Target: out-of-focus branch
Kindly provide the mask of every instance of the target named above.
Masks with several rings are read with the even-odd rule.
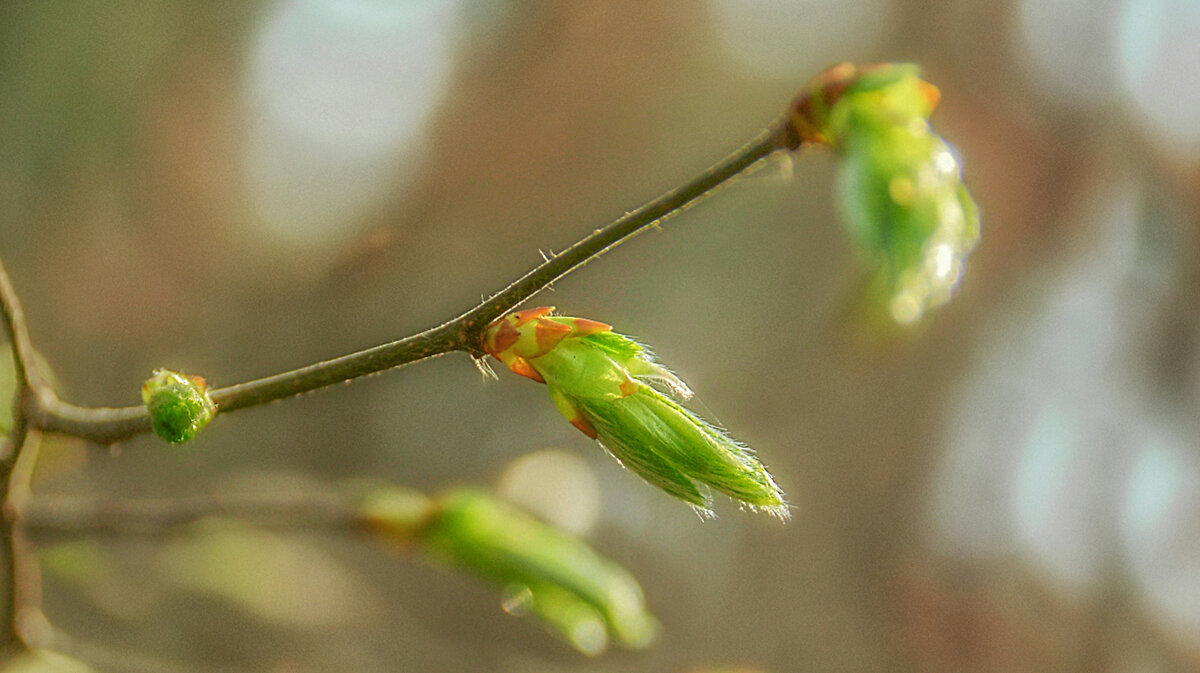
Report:
[[[24,610],[37,609],[40,602],[40,576],[36,557],[22,535],[18,522],[30,488],[30,482],[40,443],[30,427],[29,414],[40,396],[51,393],[38,369],[22,306],[4,266],[0,262],[0,317],[11,348],[15,373],[13,423],[4,442],[0,460],[0,555],[3,559],[3,597],[0,606],[0,650],[9,651],[24,649],[25,643],[20,631],[20,619]]]
[[[37,368],[33,349],[21,304],[5,268],[0,261],[0,313],[3,319],[5,332],[11,344],[17,380],[18,392],[25,388],[30,388],[36,393],[41,393],[46,387],[45,381]]]
[[[357,501],[345,495],[326,493],[226,494],[164,499],[132,499],[40,495],[28,504],[21,521],[23,527],[32,534],[73,535],[85,534],[104,535],[159,536],[175,533],[201,520],[222,518],[269,528],[285,528],[291,530],[355,530],[368,525]]]

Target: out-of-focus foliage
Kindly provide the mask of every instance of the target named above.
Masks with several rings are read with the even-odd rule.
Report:
[[[201,596],[214,597],[230,603],[265,622],[312,629],[348,623],[359,624],[373,612],[372,590],[337,558],[306,539],[224,522],[213,522],[217,524],[193,529],[194,535],[182,538],[163,548],[161,557],[171,581]]]
[[[905,325],[919,320],[928,309],[947,302],[960,280],[965,259],[979,242],[979,210],[963,184],[959,163],[948,144],[930,128],[929,117],[939,101],[939,90],[919,77],[919,68],[912,64],[883,64],[864,66],[842,63],[817,76],[793,105],[793,129],[801,142],[830,145],[843,157],[839,174],[839,203],[856,246],[878,265],[877,282],[892,318]]]
[[[436,511],[420,535],[421,544],[430,554],[484,578],[502,591],[504,610],[514,614],[532,613],[579,651],[593,656],[605,651],[610,637],[623,647],[642,648],[652,643],[658,629],[657,621],[646,609],[640,585],[626,570],[596,553],[587,544],[481,492],[461,489],[440,497]]]

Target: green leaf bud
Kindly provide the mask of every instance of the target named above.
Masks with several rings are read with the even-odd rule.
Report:
[[[853,239],[879,266],[877,279],[888,296],[890,314],[900,323],[913,323],[929,309],[949,300],[961,276],[963,262],[980,238],[977,208],[962,184],[957,160],[945,142],[929,131],[925,122],[882,128],[865,127],[847,146],[840,172],[839,201]]]
[[[825,144],[835,149],[843,158],[839,173],[839,205],[854,243],[878,267],[875,283],[885,297],[890,315],[899,323],[915,323],[928,309],[948,301],[959,282],[965,260],[979,240],[979,211],[963,184],[958,160],[950,146],[932,130],[928,120],[940,97],[937,88],[920,78],[919,68],[911,64],[883,64],[860,66],[842,63],[818,75],[793,105],[790,130],[792,145]]]
[[[647,646],[657,634],[657,622],[646,610],[640,585],[627,571],[596,553],[588,544],[484,493],[473,490],[458,490],[441,497],[436,513],[424,524],[422,546],[432,555],[475,574],[502,590],[504,609],[513,614],[533,613],[551,630],[584,654],[594,655],[604,651],[610,638],[625,647],[638,648]]]
[[[216,413],[216,406],[209,395],[206,382],[202,377],[186,375],[160,368],[142,386],[142,399],[151,417],[154,432],[169,443],[182,443],[190,440],[213,419]]]
[[[762,511],[784,519],[790,515],[781,490],[751,450],[660,392],[654,385],[685,399],[692,393],[679,378],[654,360],[648,349],[628,337],[613,333],[608,325],[590,320],[549,315],[552,309],[545,307],[510,314],[489,326],[484,349],[517,373],[548,385],[552,401],[573,426],[600,442],[619,462],[652,485],[693,506],[703,516],[712,516],[710,488],[723,492],[753,511]]]

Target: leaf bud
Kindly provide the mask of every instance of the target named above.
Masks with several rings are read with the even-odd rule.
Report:
[[[963,184],[959,161],[950,145],[933,131],[928,121],[940,98],[937,88],[921,78],[918,66],[911,64],[855,65],[844,62],[828,69],[813,79],[792,105],[788,131],[789,145],[822,144],[833,148],[842,158],[838,176],[839,205],[848,230],[858,249],[876,266],[875,286],[880,289],[892,317],[901,324],[914,323],[929,309],[948,301],[959,282],[966,259],[977,244],[980,233],[978,208]]]
[[[654,359],[648,348],[630,338],[613,332],[608,325],[591,320],[551,315],[552,306],[515,312],[492,323],[485,336],[485,350],[516,373],[547,385],[554,404],[573,426],[597,441],[617,460],[652,485],[689,504],[703,516],[712,516],[710,487],[728,495],[750,510],[767,512],[784,520],[789,516],[783,493],[751,450],[668,397],[663,391],[684,399],[692,395],[685,383]]]
[[[150,415],[154,432],[169,443],[182,443],[190,440],[213,419],[216,413],[216,406],[209,395],[206,382],[202,377],[187,375],[161,368],[155,370],[152,377],[142,385],[142,399]]]

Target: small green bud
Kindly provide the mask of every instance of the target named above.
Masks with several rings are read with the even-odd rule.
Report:
[[[442,497],[437,511],[424,526],[423,545],[430,554],[472,572],[501,589],[503,609],[513,614],[532,613],[547,627],[584,654],[597,655],[605,649],[610,638],[628,648],[646,647],[657,634],[657,622],[646,610],[640,585],[626,570],[597,554],[584,542],[482,492],[459,489]]]
[[[190,440],[211,421],[216,413],[216,407],[209,395],[206,382],[202,377],[186,375],[160,368],[142,386],[142,398],[151,417],[154,431],[160,437],[170,443],[182,443]]]
[[[570,423],[593,439],[597,439],[617,460],[649,483],[690,504],[703,516],[712,516],[709,486],[739,501],[744,507],[786,519],[789,515],[782,491],[750,449],[664,395],[654,385],[685,399],[692,393],[680,379],[656,361],[646,347],[629,338],[612,332],[610,326],[586,319],[550,316],[551,308],[546,307],[513,313],[490,325],[484,348],[516,373],[547,384],[553,402]]]

